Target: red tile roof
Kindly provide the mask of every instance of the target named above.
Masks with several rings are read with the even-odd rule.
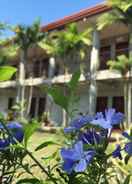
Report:
[[[108,7],[108,6],[104,4],[100,4],[100,5],[95,6],[91,8],[89,8],[82,10],[79,12],[69,16],[67,16],[59,20],[54,22],[42,27],[42,31],[50,31],[61,27],[69,23],[81,20],[81,19],[90,17],[98,14],[103,13],[107,11],[111,10],[111,7]]]

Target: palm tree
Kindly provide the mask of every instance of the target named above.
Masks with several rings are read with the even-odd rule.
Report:
[[[99,16],[98,23],[98,29],[100,30],[109,25],[114,23],[115,22],[120,22],[127,26],[128,27],[129,35],[129,60],[131,60],[132,54],[132,1],[130,0],[124,0],[126,1],[120,0],[107,0],[108,5],[112,7],[112,11],[109,12],[104,14],[100,17]],[[132,119],[132,113],[131,111],[132,107],[131,103],[132,99],[131,84],[129,80],[129,78],[124,84],[124,91],[125,111],[126,119],[127,123],[130,123]],[[131,69],[129,71],[130,75],[131,73]],[[124,61],[125,63],[125,60]]]
[[[68,25],[64,31],[60,31],[52,33],[48,35],[48,38],[42,45],[47,51],[50,54],[57,57],[61,58],[63,62],[60,64],[63,65],[64,63],[65,72],[67,73],[68,68],[67,67],[68,59],[73,59],[73,55],[74,57],[75,55],[80,57],[80,59],[83,59],[85,55],[86,47],[87,46],[91,45],[91,34],[92,30],[93,29],[89,28],[84,31],[80,32],[77,27],[77,25],[76,23],[72,23]]]
[[[14,42],[16,46],[17,46],[20,53],[19,73],[18,85],[17,100],[19,102],[20,102],[22,107],[23,107],[24,105],[25,93],[25,88],[24,84],[25,76],[25,66],[28,61],[28,54],[29,48],[30,48],[37,45],[44,37],[45,35],[45,33],[42,33],[40,29],[40,21],[36,20],[31,26],[19,25],[16,26],[16,27],[12,29],[14,31],[15,35]],[[22,119],[24,116],[24,112],[23,108],[22,109],[20,114]],[[29,110],[29,107],[28,108]]]
[[[64,74],[67,74],[68,72],[68,67],[67,65],[69,60],[72,59],[76,60],[78,56],[82,61],[85,56],[87,48],[87,46],[90,46],[92,41],[92,30],[93,29],[89,28],[84,31],[80,32],[77,27],[77,25],[76,23],[72,23],[68,25],[67,25],[65,30],[51,33],[48,34],[48,39],[44,40],[42,44],[40,46],[44,48],[44,49],[48,51],[46,52],[55,57],[61,58],[60,59],[62,60],[61,65],[62,67],[63,65]],[[65,109],[63,112],[63,117],[64,117],[63,121],[64,127],[67,123],[67,119]],[[81,68],[81,63],[80,66]],[[65,89],[64,92],[65,94]],[[73,57],[74,55],[74,59]]]

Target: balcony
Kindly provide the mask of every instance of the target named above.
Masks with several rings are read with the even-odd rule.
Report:
[[[100,50],[100,69],[98,70],[106,70],[110,68],[107,66],[107,61],[111,60],[111,48],[109,44],[108,46],[102,47]],[[120,55],[124,55],[128,56],[129,52],[129,46],[128,41],[124,42],[121,42],[116,44],[115,57],[115,58]]]

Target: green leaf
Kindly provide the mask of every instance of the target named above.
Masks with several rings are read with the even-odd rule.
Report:
[[[10,79],[14,74],[17,70],[15,67],[9,66],[3,66],[1,67],[0,68],[0,81],[5,81]]]
[[[128,163],[128,162],[131,157],[130,155],[126,155],[125,159],[124,159],[126,166]]]
[[[38,146],[37,147],[35,150],[36,151],[38,151],[48,146],[53,145],[61,145],[57,143],[52,141],[47,141],[43,143]]]
[[[67,111],[68,109],[68,97],[63,95],[63,91],[58,87],[53,87],[49,88],[45,88],[45,89],[50,96],[52,96],[53,99],[55,103],[63,108]]]
[[[54,161],[57,156],[58,152],[57,150],[56,152],[55,152],[52,154],[46,157],[42,157],[43,160],[50,160],[54,159]]]
[[[97,21],[97,26],[98,30],[102,30],[103,28],[113,24],[115,22],[119,21],[119,19],[113,12],[111,13],[106,13],[100,16]]]
[[[69,83],[68,84],[68,88],[69,86],[70,90],[74,90],[77,86],[80,78],[81,73],[79,69],[78,71],[77,71],[73,74],[71,79]]]
[[[129,184],[130,182],[131,175],[128,175],[123,183],[124,184]]]
[[[31,123],[24,126],[24,144],[26,147],[29,140],[33,134],[39,126],[37,123]]]
[[[40,182],[39,180],[35,178],[31,178],[31,179],[26,178],[24,179],[19,180],[16,184],[41,184],[41,180]]]

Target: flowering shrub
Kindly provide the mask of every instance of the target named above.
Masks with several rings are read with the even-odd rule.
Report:
[[[111,177],[111,173],[109,173],[110,165],[110,159],[111,157],[119,159],[123,159],[122,152],[125,157],[132,157],[132,135],[130,135],[126,132],[122,132],[122,136],[128,139],[128,142],[123,145],[116,145],[116,148],[111,153],[107,154],[107,147],[109,146],[113,128],[114,125],[118,125],[124,121],[124,115],[121,113],[116,113],[115,109],[107,109],[104,114],[102,112],[98,113],[93,117],[90,117],[87,115],[74,120],[70,124],[70,126],[64,129],[65,134],[69,134],[70,138],[69,144],[71,145],[61,149],[61,155],[63,163],[62,169],[66,172],[69,177],[68,183],[74,183],[80,175],[88,176],[84,179],[89,183],[97,184],[100,183],[108,183],[109,178]]]
[[[36,147],[34,151],[39,151],[47,146],[56,144],[59,145],[59,150],[48,158],[55,160],[56,159],[57,163],[50,165],[51,164],[45,165],[44,159],[43,157],[41,162],[39,159],[34,156],[33,152],[31,152],[28,146],[28,142],[30,138],[38,127],[39,126],[35,122],[29,123],[24,126],[17,122],[11,122],[6,124],[4,119],[0,118],[1,123],[0,124],[0,183],[5,184],[10,184],[14,182],[15,175],[16,173],[20,175],[23,171],[31,176],[23,179],[17,179],[16,184],[81,184],[109,184],[113,177],[116,184],[130,184],[132,172],[122,179],[118,178],[118,172],[114,169],[110,158],[115,159],[123,160],[127,165],[130,160],[132,156],[132,130],[129,134],[127,131],[122,132],[122,140],[124,137],[125,141],[124,144],[117,144],[115,148],[110,152],[107,151],[112,135],[113,127],[123,123],[124,119],[124,115],[114,109],[106,109],[105,112],[99,112],[94,116],[84,115],[74,119],[73,116],[75,110],[70,113],[68,108],[71,102],[74,103],[76,100],[73,93],[79,79],[80,74],[78,71],[72,78],[68,86],[70,92],[69,96],[61,95],[61,91],[57,88],[47,90],[53,97],[56,103],[66,110],[66,111],[72,120],[68,127],[64,128],[65,142],[63,145],[50,141],[44,142]],[[41,179],[33,173],[32,169],[37,168],[37,172],[39,169],[43,175],[43,179]],[[31,164],[27,159],[28,156],[32,160]]]

